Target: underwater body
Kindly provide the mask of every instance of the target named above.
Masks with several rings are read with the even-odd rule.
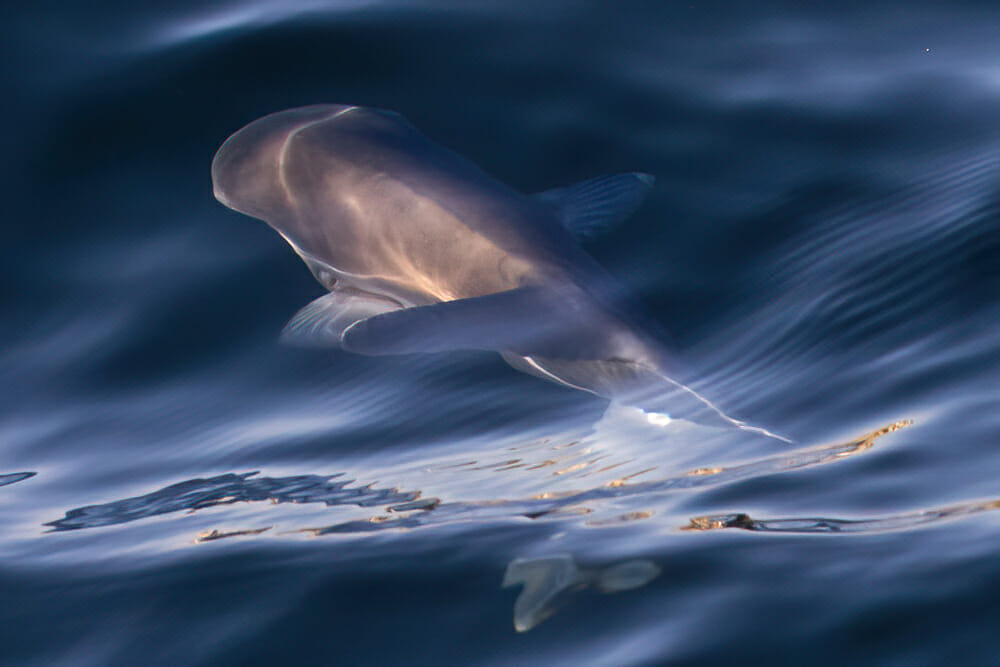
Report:
[[[632,173],[596,178],[526,198],[488,176],[474,165],[426,139],[398,114],[348,105],[315,105],[271,114],[247,126],[225,141],[212,162],[215,197],[231,208],[268,221],[304,261],[319,282],[331,291],[305,307],[285,328],[285,340],[375,355],[472,349],[497,350],[511,366],[563,385],[714,425],[754,429],[722,413],[713,404],[667,375],[670,361],[650,333],[638,329],[623,310],[631,301],[575,242],[622,221],[636,208],[654,181],[649,175]]]
[[[0,663],[13,665],[484,664],[994,664],[997,648],[1000,524],[998,369],[1000,365],[1000,150],[997,9],[918,2],[807,8],[792,4],[612,7],[559,1],[540,7],[423,2],[249,3],[17,8],[9,20],[4,188],[8,207],[0,308],[0,591]],[[303,139],[295,202],[323,222],[298,229],[284,207],[255,212],[288,238],[219,205],[207,167],[234,131],[325,100],[359,105]],[[431,239],[454,239],[454,256],[389,251],[416,241],[382,234],[371,243],[322,245],[344,198],[309,181],[315,165],[344,157],[323,141],[368,141],[353,117],[416,159],[406,178],[446,174],[423,192],[417,199],[355,196],[359,221],[439,221]],[[711,407],[669,384],[623,398],[599,371],[641,358],[731,418],[788,437],[789,442],[712,417]],[[454,215],[469,189],[495,193]],[[623,333],[624,348],[604,349],[610,331]],[[322,109],[324,119],[353,107]],[[485,216],[515,206],[518,215]]]

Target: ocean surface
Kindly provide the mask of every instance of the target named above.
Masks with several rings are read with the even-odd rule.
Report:
[[[4,207],[0,275],[0,665],[1000,665],[1000,163],[1000,9],[995,3],[481,2],[384,0],[116,1],[11,4],[3,13],[1,170]],[[514,371],[495,354],[472,352],[377,358],[281,346],[277,337],[288,318],[323,291],[279,234],[215,201],[208,166],[228,135],[267,113],[320,102],[395,109],[429,136],[527,194],[614,172],[654,173],[658,184],[634,217],[584,247],[640,300],[697,389],[733,415],[792,440],[659,419]]]

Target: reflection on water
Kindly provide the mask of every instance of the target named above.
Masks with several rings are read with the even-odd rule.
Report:
[[[241,536],[255,536],[270,530],[271,526],[262,528],[226,531],[214,530],[208,531],[199,535],[196,539],[196,543],[200,543]]]
[[[20,473],[0,474],[0,486],[4,486],[16,483],[31,478],[37,474],[34,472],[18,472]]]
[[[660,568],[651,561],[644,559],[629,560],[606,568],[580,568],[570,555],[558,555],[536,559],[517,559],[508,564],[501,587],[524,585],[514,604],[514,627],[519,633],[531,630],[552,615],[560,605],[566,602],[569,593],[593,586],[606,594],[639,588],[659,576]]]
[[[520,499],[497,499],[457,502],[442,502],[435,498],[423,503],[410,503],[407,507],[430,510],[397,516],[382,514],[363,520],[356,520],[310,529],[312,535],[361,533],[463,522],[516,517],[561,519],[591,513],[591,506],[606,501],[628,498],[645,498],[651,503],[663,503],[659,495],[667,492],[717,487],[776,473],[786,472],[836,461],[870,449],[877,438],[905,426],[910,422],[898,422],[852,441],[813,448],[805,448],[735,466],[696,468],[676,476],[640,482],[632,482],[617,478],[602,485],[581,490],[539,493],[532,497]],[[586,523],[592,527],[612,526],[649,517],[650,512],[638,511]],[[516,470],[509,465],[494,470]],[[400,506],[387,508],[398,513]]]
[[[834,462],[869,449],[879,437],[910,424],[900,421],[859,438],[839,444],[799,449],[737,465],[698,467],[678,475],[638,482],[617,475],[602,484],[581,489],[539,493],[522,499],[499,498],[444,502],[436,497],[426,497],[421,490],[402,491],[394,487],[378,488],[373,483],[359,484],[344,473],[334,475],[258,476],[258,472],[226,474],[183,481],[137,497],[71,509],[63,518],[46,523],[55,532],[114,525],[181,511],[192,512],[222,505],[268,501],[272,503],[320,503],[331,506],[379,507],[382,511],[368,518],[297,530],[313,535],[354,534],[393,529],[446,524],[463,521],[517,517],[558,519],[592,513],[589,506],[621,498],[645,498],[652,504],[661,503],[661,493],[716,487],[768,475]],[[505,459],[493,466],[467,461],[438,468],[465,477],[473,471],[521,471],[522,459]],[[650,517],[650,511],[636,511],[587,521],[593,527],[613,526]],[[260,535],[266,528],[234,531],[211,531],[198,537],[199,543],[228,537]],[[562,468],[553,461],[552,480],[561,481]],[[565,446],[571,451],[580,444],[574,441]],[[588,460],[598,455],[590,451],[583,456]],[[538,470],[537,464],[525,468]]]
[[[418,499],[420,492],[401,492],[395,489],[377,489],[370,485],[351,487],[355,480],[349,479],[332,480],[342,475],[302,475],[286,477],[257,477],[258,472],[225,474],[209,478],[198,478],[171,485],[142,496],[68,510],[63,518],[44,524],[52,527],[55,532],[120,524],[159,515],[182,511],[194,511],[225,504],[267,501],[274,503],[323,503],[329,506],[350,504],[364,507],[384,505],[388,503],[408,503]]]
[[[971,503],[869,519],[797,518],[785,518],[758,520],[744,513],[695,517],[683,530],[695,530],[699,531],[732,528],[761,532],[802,533],[869,533],[908,529],[949,519],[1000,509],[1000,499],[984,502]]]
[[[377,512],[365,518],[308,528],[288,525],[283,531],[265,517],[266,525],[206,530],[193,538],[196,545],[232,538],[255,538],[270,535],[357,535],[393,529],[409,529],[463,522],[479,523],[514,518],[582,522],[590,528],[611,528],[652,517],[653,509],[601,514],[596,508],[624,498],[638,499],[649,506],[661,506],[669,501],[663,494],[713,488],[751,479],[834,462],[868,450],[878,438],[910,424],[899,422],[844,443],[794,450],[736,465],[696,467],[680,474],[640,482],[616,477],[599,485],[571,491],[538,494],[526,498],[444,502],[419,490],[402,491],[396,488],[377,488],[374,483],[359,483],[346,474],[329,475],[259,476],[257,472],[225,474],[183,481],[140,496],[68,510],[63,518],[47,523],[54,532],[109,526],[176,512],[195,512],[219,506],[268,501],[273,504],[298,503],[379,508]],[[604,566],[577,564],[575,557],[564,553],[538,558],[518,558],[508,563],[501,587],[523,586],[514,604],[513,625],[519,633],[537,627],[581,591],[591,589],[608,594],[642,587],[660,575],[661,567],[648,559],[630,559]],[[899,529],[948,518],[1000,508],[1000,501],[870,520],[795,519],[755,520],[744,514],[698,517],[682,530],[706,530],[728,528],[776,532],[864,532]],[[540,469],[518,458],[502,458],[494,465],[465,461],[437,466],[437,472],[467,477],[495,472],[521,474]],[[559,463],[540,467],[551,472],[550,480],[562,480]],[[30,474],[2,476],[0,482],[12,483]],[[571,452],[581,445],[576,439],[565,446]]]

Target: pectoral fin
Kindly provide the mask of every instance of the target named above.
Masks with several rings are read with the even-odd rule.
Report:
[[[344,331],[360,320],[399,309],[401,305],[390,299],[351,288],[339,288],[311,302],[295,314],[282,331],[281,338],[282,343],[305,347],[337,347],[341,345],[341,338]]]
[[[494,350],[517,349],[542,340],[547,340],[566,323],[558,314],[561,300],[557,295],[542,288],[526,287],[499,293],[388,312],[361,320],[342,333],[341,346],[346,350],[361,354],[382,355],[436,352],[463,349]]]

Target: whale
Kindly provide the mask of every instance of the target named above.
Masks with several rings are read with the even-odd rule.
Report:
[[[608,175],[528,195],[493,178],[470,160],[426,137],[398,112],[352,105],[321,104],[275,112],[250,123],[227,138],[213,158],[211,173],[215,198],[227,207],[267,223],[286,240],[327,292],[296,313],[281,332],[284,343],[333,348],[364,355],[390,355],[471,350],[496,351],[512,367],[540,378],[638,408],[665,422],[678,418],[706,425],[765,431],[730,416],[677,377],[681,367],[640,305],[582,246],[585,241],[614,228],[636,211],[655,183],[653,176],[639,172]]]

